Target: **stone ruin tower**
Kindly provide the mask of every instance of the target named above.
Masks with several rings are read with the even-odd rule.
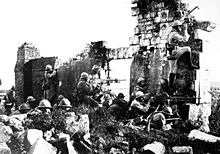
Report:
[[[40,51],[31,43],[24,42],[18,49],[17,54],[17,60],[15,68],[15,84],[16,100],[18,104],[18,105],[26,101],[27,96],[33,96],[35,97],[37,101],[39,101],[43,98],[42,83],[42,82],[44,78],[44,70],[46,65],[49,64],[54,67],[58,67],[58,63],[61,61],[57,59],[59,58],[57,57],[41,57],[40,55]]]
[[[132,0],[132,15],[137,19],[137,24],[134,30],[134,36],[130,37],[129,42],[134,54],[131,66],[130,79],[130,93],[131,93],[139,77],[144,77],[147,84],[145,90],[145,92],[155,95],[159,95],[161,91],[161,79],[165,79],[169,85],[170,79],[170,60],[168,59],[169,53],[166,46],[168,41],[168,35],[171,31],[172,27],[172,23],[176,20],[184,20],[188,26],[187,30],[190,37],[186,45],[191,48],[192,64],[201,68],[199,69],[193,69],[189,68],[189,61],[185,55],[183,55],[178,59],[177,66],[177,71],[174,83],[174,87],[175,91],[170,94],[171,103],[181,106],[181,112],[188,113],[184,115],[185,120],[189,118],[194,121],[202,119],[204,125],[205,131],[209,131],[207,127],[208,123],[208,117],[211,113],[211,98],[208,92],[209,88],[207,78],[204,74],[206,72],[201,60],[203,52],[203,45],[202,40],[198,38],[198,29],[200,29],[209,32],[215,28],[215,24],[208,21],[198,21],[190,13],[195,10],[198,11],[195,6],[194,10],[189,10],[189,5],[179,0]]]
[[[23,95],[24,97],[24,93],[25,75],[24,76],[25,72],[24,65],[29,61],[33,59],[40,58],[40,52],[33,44],[25,42],[19,48],[18,46],[17,56],[17,60],[16,65],[14,70],[15,74],[15,85],[16,99],[19,105],[25,101]]]

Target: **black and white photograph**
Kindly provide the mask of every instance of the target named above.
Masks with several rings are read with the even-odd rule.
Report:
[[[0,5],[0,48],[1,52],[0,61],[0,154],[220,154],[220,62],[219,58],[220,34],[220,0],[214,0],[88,0],[84,1],[66,0],[1,0]]]

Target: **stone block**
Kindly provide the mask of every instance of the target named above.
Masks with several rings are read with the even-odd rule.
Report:
[[[174,146],[173,148],[172,146],[172,151],[176,154],[180,153],[183,154],[193,154],[193,150],[191,146]]]
[[[11,150],[10,149],[5,142],[1,143],[0,144],[0,154],[11,154]]]
[[[27,116],[27,114],[16,114],[18,115],[14,115],[10,116],[10,118],[14,118],[17,119],[22,122]]]
[[[5,123],[9,121],[9,117],[6,115],[0,115],[0,122]]]
[[[11,128],[8,126],[6,126],[2,123],[0,123],[0,143],[2,143],[7,142],[10,138],[10,137],[13,133]]]
[[[132,36],[134,37],[130,37],[129,40],[129,44],[132,45],[138,45],[139,43],[139,37],[137,36]]]
[[[167,22],[168,21],[169,11],[170,10],[163,10],[160,12],[158,12],[158,16],[160,16],[161,20],[161,22]]]
[[[19,119],[15,117],[17,116],[11,116],[9,117],[8,126],[12,127],[17,131],[23,131],[24,129],[24,127],[22,125],[22,121]]]
[[[141,32],[141,27],[137,26],[134,28],[134,33],[135,35],[139,35]]]
[[[131,0],[131,4],[134,4],[138,2],[138,0]]]
[[[148,39],[143,39],[142,41],[141,39],[140,45],[143,46],[149,46],[150,44],[150,40]]]
[[[54,147],[49,143],[42,138],[39,138],[34,145],[31,146],[29,152],[28,150],[28,154],[55,154],[57,153],[57,149]]]
[[[69,112],[66,119],[67,127],[66,129],[68,133],[73,134],[77,133],[78,132],[86,134],[90,133],[89,132],[89,119],[88,115],[84,114],[85,115],[77,115],[73,112],[70,113]]]
[[[149,152],[150,154],[150,152],[154,154],[164,154],[166,150],[165,151],[165,146],[161,143],[156,141],[150,144],[145,145],[142,149],[144,152]]]
[[[197,130],[196,131],[195,129],[191,131],[188,136],[189,140],[198,140],[203,141],[209,143],[215,143],[220,141],[220,137],[215,136],[210,134],[208,134],[204,132]]]
[[[132,7],[131,10],[131,15],[133,16],[137,16],[139,14],[139,10],[138,7]]]
[[[41,130],[33,129],[29,129],[24,133],[26,133],[24,141],[24,146],[25,144],[26,149],[30,149],[32,145],[33,146],[35,143],[36,145],[37,140],[43,137],[43,132]]]

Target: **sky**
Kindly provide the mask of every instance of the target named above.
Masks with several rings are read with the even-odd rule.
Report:
[[[14,85],[14,69],[17,58],[17,50],[24,42],[28,42],[32,43],[40,50],[41,56],[45,57],[50,56],[57,56],[63,60],[67,60],[85,48],[86,44],[92,41],[98,41],[103,40],[108,42],[108,47],[112,48],[117,47],[125,47],[129,46],[128,38],[134,34],[133,30],[136,24],[136,18],[131,16],[131,0],[85,0],[81,1],[71,0],[6,0],[0,0],[0,49],[1,53],[0,60],[0,78],[2,82],[0,89],[6,89]],[[200,9],[193,12],[196,18],[215,22],[218,26],[210,33],[201,33],[201,37],[205,40],[209,54],[207,58],[207,67],[213,72],[211,80],[219,80],[220,70],[218,67],[220,64],[218,46],[220,42],[218,36],[220,36],[220,17],[219,0],[184,0],[189,3],[191,8],[198,5]]]

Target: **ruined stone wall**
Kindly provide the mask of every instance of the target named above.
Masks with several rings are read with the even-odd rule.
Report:
[[[174,87],[168,87],[172,90],[175,89],[175,91],[168,91],[174,103],[183,104],[184,110],[180,108],[180,112],[185,112],[190,120],[195,121],[199,121],[202,123],[201,130],[209,132],[208,123],[208,118],[211,113],[211,98],[209,92],[210,88],[206,70],[206,68],[203,64],[205,60],[204,57],[202,40],[198,38],[198,29],[208,32],[210,32],[215,28],[216,24],[209,21],[199,21],[195,19],[195,17],[190,14],[189,5],[184,3],[180,0],[132,0],[133,7],[132,8],[132,16],[136,17],[137,21],[137,25],[134,29],[134,36],[130,38],[130,44],[134,51],[135,52],[131,69],[131,78],[130,90],[131,92],[139,76],[145,77],[148,84],[148,92],[155,94],[159,93],[161,88],[160,83],[160,79],[166,79],[170,83],[170,65],[171,60],[168,60],[169,53],[166,47],[168,36],[172,29],[172,23],[176,20],[183,20],[187,25],[187,31],[189,35],[189,39],[186,44],[178,45],[178,47],[186,47],[190,48],[192,57],[191,60],[193,65],[201,68],[196,70],[189,66],[189,56],[187,59],[187,54],[180,56],[177,63],[177,71],[175,75]],[[187,111],[185,111],[186,105],[183,103],[189,104]],[[141,60],[137,60],[137,57],[142,57]],[[187,99],[191,96],[192,100]],[[181,91],[181,93],[177,92]]]
[[[38,58],[40,57],[40,53],[39,51],[33,44],[25,42],[25,43],[21,45],[18,49],[17,54],[17,58],[16,65],[14,70],[15,74],[15,85],[16,99],[19,105],[20,104],[23,102],[24,102],[24,84],[25,86],[24,79],[24,70],[25,72],[24,66],[28,61],[32,59]]]
[[[183,3],[179,0],[132,0],[133,7],[132,8],[132,16],[136,17],[137,21],[137,25],[134,29],[134,35],[130,39],[130,44],[135,53],[134,55],[134,59],[131,70],[131,86],[130,91],[132,91],[133,87],[139,76],[144,76],[149,84],[148,91],[155,94],[159,92],[160,88],[159,80],[163,78],[169,80],[169,71],[170,73],[169,61],[167,60],[168,52],[166,49],[167,37],[170,32],[172,28],[171,25],[174,20],[178,20],[182,18],[186,14],[189,12],[188,8],[188,4]],[[187,78],[188,81],[194,81],[196,78],[194,70],[191,70],[182,68],[178,69],[178,73]],[[190,42],[196,42],[193,40],[197,39],[197,31],[190,23],[188,31],[190,36]],[[191,43],[192,48],[193,56],[192,60],[195,65],[199,66],[199,56],[198,51],[194,50],[195,45]],[[138,65],[135,57],[139,57],[142,56],[145,62],[143,63],[142,67],[145,70],[138,69],[137,71],[135,65]],[[182,62],[184,63],[184,58]],[[178,64],[181,65],[181,63]],[[140,75],[138,76],[136,74]]]
[[[23,81],[28,84],[25,86],[24,87],[24,92],[25,90],[24,96],[25,100],[29,95],[33,96],[39,101],[43,98],[43,94],[42,85],[45,73],[45,66],[49,64],[50,65],[54,67],[57,57],[42,57],[40,58],[34,59],[29,61],[31,64],[31,66],[25,65],[25,68],[28,68],[29,66],[29,71],[25,72],[25,79],[27,79]],[[30,76],[30,78],[27,78],[27,76]]]
[[[19,48],[17,52],[17,60],[15,68],[15,79],[16,95],[18,103],[19,104],[26,101],[26,98],[31,95],[35,97],[39,102],[43,97],[42,83],[44,78],[44,70],[46,65],[49,64],[58,70],[59,78],[61,82],[62,80],[62,84],[60,88],[58,93],[63,95],[71,101],[73,105],[78,105],[75,102],[76,86],[79,80],[81,72],[86,72],[90,73],[92,68],[95,63],[93,59],[88,58],[78,59],[71,59],[67,62],[62,62],[56,57],[40,57],[40,53],[38,49],[34,45],[30,43],[24,43]],[[109,57],[113,59],[124,59],[131,58],[132,54],[129,49],[129,47],[123,47],[115,49],[111,49],[109,53]]]
[[[83,60],[73,60],[66,63],[60,67],[59,68],[60,76],[61,74],[62,85],[59,90],[59,94],[61,94],[63,95],[70,100],[73,106],[77,106],[78,105],[76,101],[76,87],[80,77],[81,73],[84,72],[90,73],[91,70],[93,65],[93,61],[90,59],[87,59]]]

